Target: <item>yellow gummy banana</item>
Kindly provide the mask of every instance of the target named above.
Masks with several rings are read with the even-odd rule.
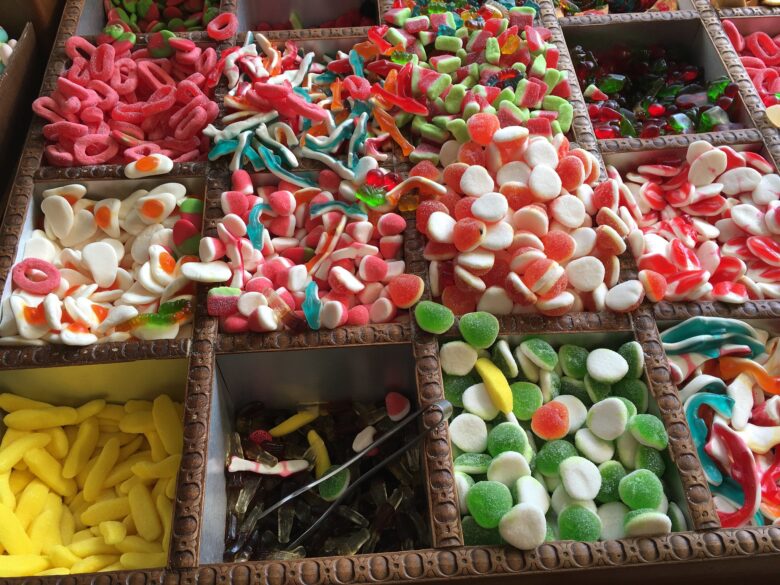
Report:
[[[65,546],[61,545],[55,545],[50,551],[48,556],[52,563],[53,564],[58,566],[70,568],[72,565],[81,560],[81,558],[76,555]]]
[[[59,462],[54,459],[50,454],[43,449],[37,448],[25,454],[24,459],[32,472],[54,491],[64,497],[74,496],[78,487],[73,479],[67,479],[62,476],[62,468]]]
[[[169,500],[173,500],[175,497],[177,485],[176,477],[173,477],[168,480],[167,485],[165,491],[165,495]]]
[[[0,474],[0,503],[1,503],[14,511],[16,507],[16,497],[10,485],[11,471]]]
[[[101,422],[111,422],[114,424],[118,424],[120,420],[124,417],[126,413],[121,405],[111,404],[107,404],[98,415]]]
[[[126,433],[143,433],[155,430],[154,422],[148,411],[138,411],[130,413],[125,413],[121,420],[119,422],[119,430]]]
[[[10,413],[18,410],[31,409],[39,409],[52,408],[52,405],[44,402],[37,401],[13,394],[9,393],[2,393],[0,396],[0,409]]]
[[[479,358],[476,363],[475,367],[481,377],[493,404],[500,412],[507,414],[512,412],[513,404],[513,396],[510,387],[506,378],[499,368],[487,358]]]
[[[151,455],[152,461],[157,462],[161,461],[166,458],[168,454],[160,437],[156,431],[145,432],[144,435],[151,448]]]
[[[162,552],[160,544],[156,542],[150,542],[139,536],[135,535],[128,535],[124,540],[116,545],[116,548],[122,553],[145,553],[150,554]]]
[[[72,574],[83,573],[91,573],[99,571],[119,560],[119,555],[105,554],[100,554],[87,557],[73,564],[70,569]]]
[[[55,427],[42,431],[46,434],[49,435],[51,439],[50,443],[46,446],[46,450],[56,459],[61,460],[67,456],[69,449],[69,444],[67,436],[62,427]]]
[[[281,437],[289,434],[310,423],[319,417],[319,410],[317,406],[297,413],[270,430],[269,432],[272,437]]]
[[[163,567],[167,562],[167,554],[163,552],[159,553],[126,553],[121,556],[120,561],[122,565],[125,569],[139,569]]]
[[[7,427],[18,430],[32,431],[75,424],[78,418],[77,412],[74,408],[66,407],[51,407],[40,409],[24,409],[13,412],[6,415],[3,420]]]
[[[40,480],[36,479],[29,483],[19,498],[15,512],[16,516],[24,530],[27,530],[30,524],[43,510],[46,504],[47,497],[50,492],[49,488]]]
[[[119,455],[119,451],[120,447],[117,439],[111,439],[106,444],[98,457],[97,461],[88,474],[83,488],[84,500],[88,502],[94,502],[102,490],[104,480],[116,463]]]
[[[148,412],[152,410],[152,402],[145,400],[128,400],[123,406],[125,413],[132,413],[137,412],[144,411]]]
[[[150,479],[175,477],[178,472],[181,460],[181,455],[172,455],[157,463],[143,462],[139,462],[132,466],[132,472],[142,479]]]
[[[62,511],[59,528],[60,532],[60,538],[62,543],[67,546],[71,543],[75,532],[75,521],[73,514],[68,506],[63,506]]]
[[[34,550],[33,544],[22,525],[19,521],[14,512],[0,503],[0,543],[7,552],[11,555],[32,555]],[[35,571],[44,570],[48,565]],[[0,559],[7,558],[0,555]]]
[[[76,438],[70,450],[65,459],[63,467],[63,476],[70,479],[74,478],[85,468],[93,453],[99,437],[99,427],[97,419],[92,418],[83,421],[79,427]]]
[[[46,570],[50,565],[49,561],[44,557],[30,554],[14,554],[0,556],[0,575],[5,578],[22,577],[36,574]]]
[[[183,425],[173,402],[168,395],[164,394],[155,399],[152,410],[154,425],[167,453],[171,455],[180,454],[183,449]]]
[[[102,399],[97,399],[86,403],[76,409],[77,413],[77,420],[75,424],[79,424],[89,418],[97,416],[103,411],[106,405],[106,401]]]
[[[36,576],[49,576],[66,575],[70,575],[70,570],[65,567],[57,567],[49,569],[33,574]]]
[[[125,444],[120,448],[119,461],[123,462],[131,456],[133,455],[143,446],[145,437],[138,435],[132,440]]]
[[[0,451],[0,473],[4,473],[10,471],[17,463],[21,461],[26,453],[31,450],[47,446],[51,440],[50,435],[43,433],[35,433],[22,436]]]
[[[162,533],[162,529],[159,517],[156,510],[155,504],[148,489],[142,484],[138,484],[131,489],[129,494],[130,508],[137,531],[140,536],[149,541],[153,541],[159,539]]]
[[[163,526],[163,530],[162,543],[164,551],[168,551],[171,530],[173,511],[173,506],[171,500],[164,496],[158,496],[155,501],[157,511]]]
[[[130,506],[128,497],[118,497],[94,503],[87,508],[81,513],[80,518],[83,524],[87,526],[95,526],[107,521],[120,520],[127,516],[130,512]]]
[[[83,559],[91,556],[116,554],[117,550],[114,546],[106,544],[102,537],[95,537],[88,531],[89,537],[74,542],[69,545],[69,549],[75,554]]]
[[[123,459],[122,454],[120,449],[119,463],[114,467],[104,481],[104,487],[108,488],[116,486],[129,479],[133,476],[132,466],[142,461],[151,462],[151,452],[145,451],[135,453]]]
[[[14,494],[18,496],[23,490],[35,477],[29,470],[23,470],[14,469],[11,473],[9,483],[10,483],[10,487]]]
[[[315,430],[310,430],[307,434],[307,439],[310,446],[314,450],[315,466],[315,478],[319,480],[331,466],[329,454],[322,438],[317,433]]]
[[[113,521],[100,522],[99,529],[100,533],[103,537],[105,542],[110,545],[116,545],[126,538],[127,533],[125,525],[121,522]]]
[[[48,555],[54,545],[61,545],[60,522],[63,508],[61,498],[55,494],[49,493],[46,499],[46,503],[42,512],[35,518],[30,526],[29,532],[30,538],[37,552]]]

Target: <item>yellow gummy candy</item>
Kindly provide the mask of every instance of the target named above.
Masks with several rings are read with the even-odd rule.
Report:
[[[4,473],[9,471],[21,460],[27,452],[33,449],[45,447],[51,441],[51,437],[47,434],[43,433],[32,433],[19,438],[14,441],[0,451],[0,473]]]
[[[157,462],[161,461],[166,458],[168,454],[160,437],[156,431],[145,432],[144,435],[151,448],[151,455],[152,461]]]
[[[61,460],[67,456],[69,448],[69,444],[67,436],[62,427],[55,427],[42,431],[46,434],[49,435],[51,439],[50,443],[46,446],[46,450],[56,459]]]
[[[14,513],[6,506],[0,504],[0,543],[10,555],[33,555],[34,547],[24,528]],[[37,570],[43,570],[49,566],[47,565]],[[0,560],[6,557],[0,555]]]
[[[125,569],[138,569],[162,567],[166,565],[167,561],[167,554],[163,552],[159,553],[126,553],[121,556],[120,561],[122,565]]]
[[[83,490],[87,478],[90,472],[94,466],[97,462],[99,456],[102,449],[96,449],[92,458],[88,461],[84,467],[77,475],[75,479],[79,488]]]
[[[31,431],[75,424],[78,418],[77,412],[74,408],[66,407],[51,407],[40,409],[23,409],[10,413],[3,418],[4,422],[8,428],[19,430]]]
[[[21,470],[15,469],[11,471],[10,482],[10,487],[14,494],[18,496],[22,491],[35,477],[29,470]]]
[[[512,412],[513,402],[513,396],[510,387],[506,378],[499,368],[487,358],[479,358],[476,363],[475,367],[481,377],[493,404],[500,412],[507,414]]]
[[[319,417],[319,410],[317,406],[297,413],[270,430],[269,433],[272,437],[281,437],[287,435],[308,424],[315,420]]]
[[[94,503],[84,510],[80,516],[82,523],[87,526],[95,526],[107,521],[117,520],[121,520],[130,513],[130,505],[127,497],[115,497],[115,498]]]
[[[74,533],[71,544],[77,543],[82,541],[91,539],[95,537],[95,536],[90,529],[84,529]]]
[[[104,487],[110,488],[120,484],[133,476],[132,466],[143,461],[151,461],[151,453],[148,451],[137,452],[123,459],[121,449],[120,450],[119,463],[115,466],[106,478],[104,482]]]
[[[69,545],[69,549],[75,554],[81,558],[85,558],[96,555],[108,555],[117,553],[117,549],[113,546],[106,543],[102,537],[96,537],[89,533],[89,537],[74,542]]]
[[[0,442],[0,450],[4,449],[19,438],[29,435],[28,431],[20,431],[12,429],[7,429],[2,438]]]
[[[50,551],[48,556],[53,564],[59,566],[70,568],[75,563],[81,560],[81,558],[74,554],[70,549],[65,546],[59,545],[55,545]]]
[[[106,543],[111,545],[115,545],[124,540],[127,534],[125,525],[121,522],[113,521],[100,522],[99,530]]]
[[[160,553],[162,550],[158,542],[149,542],[141,537],[136,535],[128,535],[124,540],[116,545],[116,548],[122,553]]]
[[[89,472],[84,485],[83,492],[85,501],[90,502],[95,501],[102,490],[104,481],[106,477],[114,466],[118,458],[120,446],[118,440],[112,439],[106,443],[95,464]]]
[[[317,433],[315,430],[310,430],[307,434],[307,440],[314,453],[315,465],[315,478],[319,480],[331,466],[328,452],[323,440]]]
[[[125,526],[128,535],[137,535],[137,531],[131,514],[127,516],[122,521]],[[128,551],[120,550],[120,552],[126,552]]]
[[[143,411],[147,412],[152,410],[152,402],[145,400],[128,400],[123,406],[125,413],[131,413]]]
[[[89,418],[97,416],[102,412],[106,405],[106,401],[102,399],[97,399],[86,403],[76,409],[77,413],[77,420],[75,424],[79,424]]]
[[[8,578],[15,577],[22,577],[36,574],[47,569],[50,565],[49,561],[44,557],[30,554],[16,554],[14,555],[8,555],[0,556],[0,576]]]
[[[134,439],[122,446],[120,450],[119,461],[123,462],[132,455],[133,455],[143,446],[145,438],[144,436],[137,435]]]
[[[126,413],[121,405],[111,404],[107,404],[98,415],[98,417],[101,421],[101,423],[110,421],[117,425]]]
[[[126,413],[119,422],[119,430],[126,433],[143,433],[155,430],[154,422],[148,411],[137,411],[130,413]]]
[[[39,409],[50,408],[53,406],[47,403],[33,400],[24,397],[9,393],[2,393],[0,396],[0,409],[9,413],[25,409]]]
[[[156,502],[158,496],[162,495],[164,496],[168,481],[167,479],[163,478],[157,481],[151,491],[151,496],[153,501]]]
[[[55,492],[64,497],[75,495],[77,488],[76,482],[71,479],[67,479],[62,476],[62,466],[47,452],[43,449],[37,448],[25,454],[24,459],[32,472]]]
[[[154,425],[167,453],[171,455],[180,454],[183,449],[183,425],[173,402],[168,395],[164,394],[155,399],[152,410]]]
[[[181,460],[181,455],[172,455],[157,463],[143,462],[139,462],[132,466],[132,472],[142,479],[150,479],[175,477],[178,472]]]
[[[46,503],[42,512],[35,518],[30,526],[29,533],[32,542],[36,552],[48,555],[54,545],[62,545],[60,530],[60,522],[63,508],[61,498],[55,494],[51,493],[46,497]]]
[[[32,520],[40,514],[46,504],[46,499],[50,492],[48,487],[41,481],[37,479],[30,482],[20,496],[15,513],[23,529],[27,530]]]
[[[163,532],[162,541],[163,549],[167,552],[169,545],[173,512],[173,506],[171,500],[166,497],[161,495],[156,498],[156,508],[163,525]]]
[[[162,531],[160,520],[156,510],[155,504],[148,489],[142,484],[138,484],[131,489],[129,494],[130,508],[133,519],[139,535],[150,542],[160,538]]]
[[[11,471],[0,474],[0,503],[13,510],[16,508],[16,497],[10,485]]]
[[[124,433],[120,431],[115,432],[102,432],[98,441],[98,446],[102,447],[112,438],[116,438],[121,446],[123,446],[131,442],[138,437],[138,435],[129,433]]]
[[[168,480],[165,491],[165,495],[169,500],[173,500],[176,494],[177,484],[176,477],[173,477]]]
[[[66,478],[74,478],[84,469],[93,453],[99,437],[99,427],[97,419],[93,418],[89,418],[81,423],[75,440],[70,450],[65,459],[63,467],[63,476]]]
[[[61,541],[66,546],[71,543],[75,532],[75,520],[69,507],[63,505],[59,528]]]
[[[49,569],[33,574],[36,576],[47,576],[66,575],[70,574],[70,570],[65,567],[57,567]]]
[[[70,569],[72,574],[81,573],[91,573],[99,571],[119,560],[119,556],[110,554],[100,554],[87,557],[73,564]]]

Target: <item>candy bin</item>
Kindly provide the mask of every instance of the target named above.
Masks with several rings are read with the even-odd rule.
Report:
[[[173,516],[180,462],[186,451],[183,434],[184,390],[187,377],[186,359],[104,365],[85,365],[0,372],[3,432],[0,450],[3,468],[2,537],[4,552],[0,557],[0,572],[5,578],[147,569],[158,571],[168,565]]]
[[[239,27],[243,31],[251,30],[262,32],[303,30],[308,29],[340,29],[372,26],[378,23],[378,0],[348,0],[344,2],[311,4],[300,0],[284,0],[272,5],[265,5],[255,2],[240,2],[238,8]]]
[[[177,33],[188,33],[204,31],[209,23],[219,14],[226,11],[221,5],[221,0],[189,0],[182,2],[171,3],[163,0],[154,0],[147,2],[135,2],[124,0],[84,0],[83,15],[78,24],[77,35],[96,35],[102,32],[124,30],[140,34],[157,32],[164,29]]]

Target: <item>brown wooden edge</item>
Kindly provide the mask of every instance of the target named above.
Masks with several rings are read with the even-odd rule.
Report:
[[[687,20],[695,20],[699,18],[699,13],[695,10],[677,10],[673,11],[653,11],[634,13],[599,14],[568,16],[558,19],[562,27],[576,26],[599,25],[617,23],[650,22],[655,22],[660,21],[665,22]]]

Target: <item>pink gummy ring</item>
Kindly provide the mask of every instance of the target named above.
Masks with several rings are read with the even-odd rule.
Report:
[[[35,258],[27,258],[13,267],[12,274],[13,282],[21,289],[32,294],[39,295],[45,295],[51,293],[59,287],[61,279],[59,270],[51,263],[41,259]],[[47,276],[44,280],[32,280],[28,273],[34,270],[42,272]]]
[[[235,35],[238,29],[238,20],[235,14],[229,13],[222,13],[210,21],[207,27],[207,34],[212,40],[222,41],[226,40]]]

